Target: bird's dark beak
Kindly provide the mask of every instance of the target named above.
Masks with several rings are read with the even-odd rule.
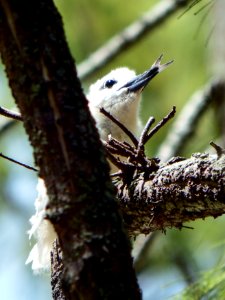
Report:
[[[155,62],[151,67],[150,69],[139,75],[138,75],[133,79],[128,82],[119,89],[126,88],[127,88],[129,92],[136,92],[145,88],[150,81],[152,79],[159,73],[169,66],[173,61],[169,61],[169,62],[162,65],[160,64],[163,56],[162,54]]]

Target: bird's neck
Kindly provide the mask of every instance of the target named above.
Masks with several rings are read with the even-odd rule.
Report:
[[[139,116],[139,98],[138,101],[134,101],[122,106],[123,107],[119,107],[119,105],[114,109],[112,109],[110,113],[117,119],[129,130],[136,136],[139,132],[139,123],[140,125]],[[130,142],[129,139],[121,129],[115,124],[114,125],[111,121],[110,128],[111,132],[110,134],[115,138],[121,141],[125,140],[126,141]]]

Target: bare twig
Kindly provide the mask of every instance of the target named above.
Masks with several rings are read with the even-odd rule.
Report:
[[[133,146],[126,142],[122,142],[117,140],[110,136],[109,137],[108,141],[102,141],[107,151],[109,160],[118,168],[123,172],[121,173],[117,173],[118,176],[122,177],[126,180],[130,180],[127,178],[131,178],[135,170],[143,172],[143,170],[146,174],[150,174],[155,171],[159,169],[159,159],[155,158],[148,159],[145,154],[144,148],[144,144],[161,128],[174,116],[175,112],[175,107],[173,107],[172,111],[165,117],[148,133],[151,126],[155,121],[153,117],[150,117],[144,129],[143,130],[139,141],[138,142],[130,131],[110,114],[106,112],[103,108],[100,111],[120,128],[133,140],[134,146]],[[125,162],[113,156],[116,155],[121,156],[127,158]]]
[[[0,157],[1,157],[12,162],[21,166],[30,170],[37,172],[38,170],[30,166],[20,162],[9,157],[4,155],[1,153],[0,152]]]
[[[150,128],[155,121],[154,117],[151,116],[147,122],[142,132],[138,143],[138,149],[137,147],[138,156],[140,152],[144,150],[144,144],[145,144],[144,142],[148,133],[150,129]]]
[[[216,151],[218,158],[220,158],[224,153],[225,155],[225,149],[223,148],[211,141],[210,144]]]
[[[205,4],[197,10],[194,14],[195,15],[199,14],[201,12],[206,8],[209,6],[209,9],[211,9],[214,4],[214,2],[213,4],[214,0],[211,0]]]
[[[188,7],[180,14],[178,18],[180,18],[190,10],[196,5],[202,1],[203,0],[196,0],[192,1]]]
[[[100,112],[103,114],[119,127],[124,133],[128,136],[135,146],[139,145],[138,144],[138,142],[136,138],[131,131],[126,128],[122,123],[113,116],[102,107],[101,109],[100,107]]]
[[[169,114],[164,117],[152,130],[147,134],[145,139],[144,140],[144,144],[148,142],[148,140],[162,128],[171,118],[173,118],[176,112],[176,108],[174,105],[172,109],[170,113],[169,111]]]
[[[121,142],[111,137],[110,138],[108,141],[108,142],[103,141],[103,143],[106,149],[112,154],[120,155],[121,156],[126,157],[130,157],[135,156],[134,148],[130,147],[127,147],[127,146],[125,142]]]
[[[139,19],[130,25],[121,32],[113,37],[104,45],[95,52],[88,57],[85,61],[79,64],[78,69],[79,78],[84,79],[102,67],[108,62],[124,51],[129,45],[130,47],[133,45],[148,33],[168,19],[175,12],[182,7],[188,4],[189,0],[164,0],[159,3],[153,8],[152,8]]]
[[[10,110],[7,109],[2,107],[1,105],[0,108],[0,115],[2,115],[9,118],[14,119],[12,120],[22,121],[22,117],[20,113]]]
[[[107,155],[110,161],[117,167],[119,168],[117,169],[120,169],[122,165],[122,164],[118,158],[117,158],[113,155],[112,155],[110,151],[107,151]]]
[[[3,125],[0,129],[0,133],[4,131],[10,127],[15,124],[15,121],[22,121],[22,117],[20,113],[10,110],[7,109],[0,106],[0,115],[2,115],[6,117],[11,119],[11,120],[3,124]],[[20,162],[2,154],[3,153],[0,153],[0,157],[1,157],[12,162],[30,170],[34,171],[38,171],[37,169],[26,164]]]

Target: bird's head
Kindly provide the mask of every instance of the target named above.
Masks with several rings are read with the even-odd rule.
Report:
[[[109,133],[116,138],[119,138],[119,131],[115,128],[115,124],[113,124],[100,113],[98,109],[103,108],[122,123],[129,129],[135,133],[137,131],[138,123],[138,114],[139,100],[142,92],[152,78],[165,69],[172,61],[161,65],[162,54],[149,69],[140,75],[136,75],[135,72],[125,67],[119,68],[112,71],[90,86],[89,92],[87,96],[91,112],[95,119],[102,138],[105,139]]]
[[[129,96],[128,88],[124,87],[130,80],[134,79],[136,75],[134,71],[124,67],[113,70],[90,86],[89,92],[87,97],[91,105],[97,107],[102,107],[106,109],[111,111],[111,109],[119,104],[123,103],[127,100],[129,100]]]

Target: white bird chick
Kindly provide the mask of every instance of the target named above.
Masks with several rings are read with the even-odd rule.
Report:
[[[100,136],[102,140],[107,141],[109,135],[120,141],[126,141],[129,139],[126,135],[119,127],[100,112],[100,108],[103,108],[119,121],[134,134],[137,134],[140,130],[139,110],[141,94],[143,90],[152,78],[165,69],[172,61],[162,65],[160,63],[162,58],[162,54],[151,67],[151,68],[142,74],[136,76],[135,72],[125,67],[116,69],[111,72],[90,86],[89,92],[87,98],[89,101],[89,107],[92,114],[95,119]]]
[[[114,70],[90,86],[89,92],[87,96],[91,113],[95,119],[96,123],[101,139],[106,141],[109,135],[121,141],[126,141],[128,138],[120,128],[100,112],[99,108],[103,108],[110,113],[131,131],[132,133],[137,134],[140,128],[140,123],[138,113],[141,95],[143,90],[152,78],[165,69],[172,61],[162,65],[160,63],[162,58],[162,54],[151,67],[151,68],[142,74],[136,76],[134,71],[124,67]],[[48,202],[48,198],[44,182],[41,178],[40,178],[37,186],[38,194],[37,198],[35,201],[35,207],[36,211],[35,215],[31,217],[30,221],[32,226],[28,232],[30,239],[33,235],[37,238],[37,242],[31,251],[27,260],[26,263],[32,263],[32,268],[36,274],[41,271],[50,269],[50,254],[51,253],[53,241],[58,237],[51,223],[45,218],[46,214],[45,209]]]

